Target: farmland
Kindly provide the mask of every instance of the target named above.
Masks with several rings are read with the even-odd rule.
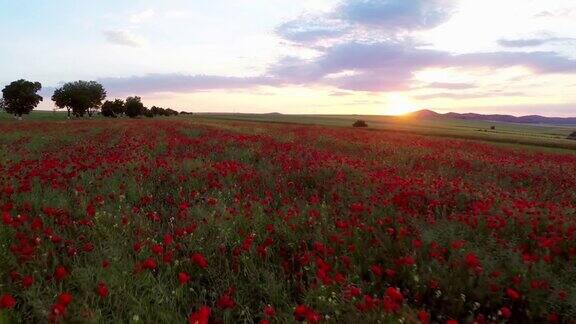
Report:
[[[442,322],[567,322],[576,316],[576,190],[576,157],[566,136],[570,131],[562,127],[498,125],[496,133],[480,132],[487,124],[396,123],[375,117],[367,120],[376,130],[352,129],[343,117],[289,117],[271,115],[258,118],[210,115],[154,119],[82,120],[66,121],[57,114],[23,122],[0,121],[0,322],[141,322],[145,323],[270,322]]]

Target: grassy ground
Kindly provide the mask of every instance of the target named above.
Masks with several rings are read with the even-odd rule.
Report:
[[[23,116],[23,120],[67,120],[67,115],[65,111],[59,111],[55,112],[51,111],[33,111],[31,114]],[[14,117],[10,114],[4,112],[0,112],[0,121],[13,121]]]
[[[417,120],[400,117],[380,116],[345,115],[292,115],[270,114],[196,114],[193,118],[205,120],[227,120],[250,121],[282,123],[310,124],[343,127],[350,127],[355,120],[360,119],[365,120],[371,129],[390,131],[397,131],[425,135],[441,136],[479,140],[510,144],[519,144],[560,149],[576,150],[576,141],[566,139],[569,134],[574,131],[576,127],[547,125],[534,125],[458,120],[453,119]],[[496,130],[491,130],[491,126],[495,126]]]
[[[576,130],[576,126],[534,125],[461,120],[451,119],[419,120],[402,117],[351,115],[293,115],[271,114],[205,114],[188,115],[184,118],[191,118],[199,121],[210,122],[226,120],[231,121],[245,121],[271,123],[283,123],[306,124],[340,127],[350,127],[355,120],[361,119],[366,121],[371,129],[376,130],[412,133],[416,134],[487,141],[509,145],[523,145],[526,149],[543,148],[548,148],[554,151],[576,150],[576,141],[567,139],[568,135]],[[27,120],[66,120],[66,113],[62,111],[55,112],[41,111],[35,111],[23,118]],[[13,121],[13,116],[0,112],[0,121]],[[497,127],[492,131],[491,126]]]

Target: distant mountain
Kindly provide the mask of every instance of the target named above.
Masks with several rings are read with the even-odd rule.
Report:
[[[540,124],[563,125],[576,125],[576,117],[565,118],[557,117],[547,117],[535,115],[522,116],[518,117],[510,115],[492,114],[488,115],[472,113],[455,113],[453,112],[442,114],[429,110],[421,110],[409,114],[409,116],[422,119],[441,118],[446,118],[468,120],[500,122],[530,124]]]

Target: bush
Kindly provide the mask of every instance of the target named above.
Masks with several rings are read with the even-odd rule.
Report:
[[[568,136],[568,139],[576,140],[576,131],[574,132]]]
[[[141,103],[141,98],[136,96],[137,97],[128,97],[125,102],[125,115],[131,118],[135,118],[145,113],[145,106]]]
[[[353,125],[353,127],[358,128],[364,128],[368,127],[368,125],[365,121],[361,120],[357,120]]]
[[[124,114],[124,101],[122,100],[117,99],[113,101],[107,101],[102,104],[101,110],[101,114],[105,117],[110,117],[115,118],[120,116]]]

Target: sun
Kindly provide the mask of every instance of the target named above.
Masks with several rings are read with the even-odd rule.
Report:
[[[404,95],[400,94],[390,94],[387,101],[387,105],[384,109],[383,113],[386,115],[400,116],[416,111],[418,108],[417,104],[415,103],[409,98]]]

